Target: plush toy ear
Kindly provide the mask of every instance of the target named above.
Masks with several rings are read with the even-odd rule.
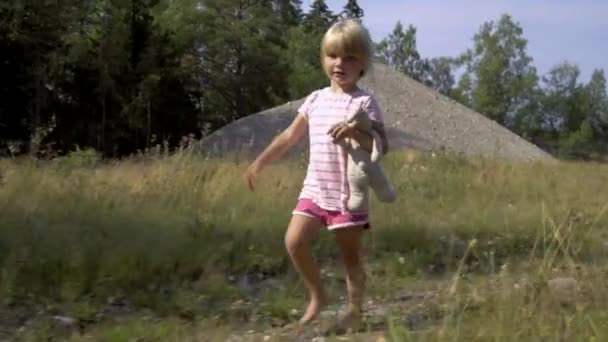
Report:
[[[371,131],[372,127],[372,122],[370,118],[369,117],[368,113],[361,109],[360,109],[353,115],[352,119],[355,123],[354,127],[362,131],[367,132]]]
[[[367,112],[366,114],[362,109],[360,109],[353,113],[350,120],[353,121],[359,121],[364,120],[365,116],[367,116]]]

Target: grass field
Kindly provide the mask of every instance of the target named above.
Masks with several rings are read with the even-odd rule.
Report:
[[[83,151],[45,163],[24,159],[0,160],[0,299],[0,336],[23,341],[57,339],[115,341],[224,340],[227,336],[253,330],[271,338],[273,328],[294,320],[305,303],[303,287],[290,267],[283,245],[283,234],[304,175],[304,163],[300,160],[278,163],[264,171],[256,193],[250,193],[240,177],[245,165],[234,158],[206,161],[186,151],[168,156],[152,156],[102,163],[91,153]],[[392,153],[383,163],[400,196],[398,203],[387,205],[373,202],[373,229],[365,240],[370,301],[391,304],[393,321],[385,321],[373,329],[392,341],[520,341],[525,340],[604,341],[608,336],[606,248],[607,244],[608,166],[590,163],[521,163],[409,152]],[[344,279],[330,233],[322,234],[314,245],[331,295],[337,300],[344,295]],[[404,291],[429,294],[415,303],[394,301]],[[406,315],[414,315],[418,323],[407,324]]]

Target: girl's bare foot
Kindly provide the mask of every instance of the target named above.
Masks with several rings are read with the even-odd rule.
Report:
[[[301,318],[299,322],[302,325],[307,324],[314,320],[321,311],[321,310],[326,304],[326,296],[323,294],[319,296],[312,297],[306,310],[304,314]]]

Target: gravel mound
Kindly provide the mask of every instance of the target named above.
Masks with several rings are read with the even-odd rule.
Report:
[[[372,68],[360,82],[359,86],[375,96],[384,112],[388,135],[392,151],[408,148],[424,151],[450,151],[469,156],[480,156],[503,159],[526,160],[553,160],[549,154],[495,122],[399,72],[394,71],[382,64],[374,64]],[[221,156],[231,152],[252,157],[260,153],[272,140],[275,136],[288,126],[296,114],[297,109],[305,99],[295,101],[242,118],[212,133],[201,141],[202,152],[210,156]],[[307,141],[303,141],[289,153],[296,156],[306,147]]]

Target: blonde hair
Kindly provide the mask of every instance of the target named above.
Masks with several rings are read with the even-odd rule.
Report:
[[[346,19],[337,22],[330,27],[323,37],[321,44],[321,65],[323,65],[323,60],[324,56],[334,53],[354,56],[361,60],[363,64],[363,72],[361,76],[367,71],[371,64],[372,46],[372,42],[369,33],[357,19]]]

